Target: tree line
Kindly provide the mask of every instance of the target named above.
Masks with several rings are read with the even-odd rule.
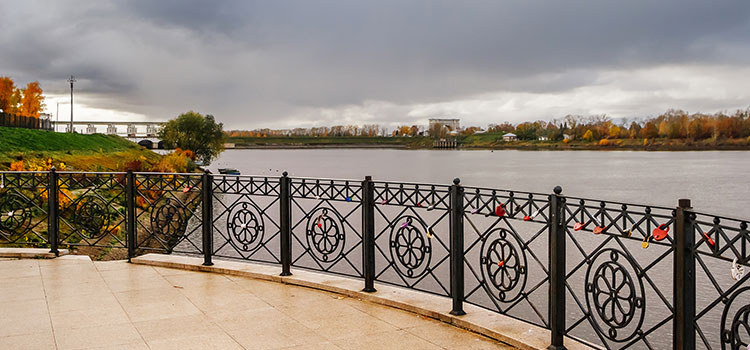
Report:
[[[606,139],[648,139],[661,138],[699,140],[725,138],[750,138],[750,108],[732,113],[721,112],[712,114],[702,113],[689,113],[681,110],[671,109],[655,117],[629,119],[614,119],[606,115],[570,115],[549,121],[540,120],[533,122],[490,124],[486,132],[499,134],[510,133],[516,134],[519,140],[535,140],[544,139],[552,141],[575,140],[592,141]],[[311,137],[378,136],[421,136],[426,130],[428,135],[436,138],[447,137],[449,130],[434,125],[430,130],[414,125],[399,126],[390,131],[386,128],[376,124],[360,125],[283,129],[232,130],[226,133],[230,137],[306,136]],[[457,131],[459,136],[467,136],[486,131],[478,126],[470,126]]]
[[[661,138],[698,140],[724,138],[745,138],[750,137],[750,109],[736,111],[730,114],[722,112],[713,114],[699,113],[689,113],[681,110],[671,109],[655,117],[641,119],[616,121],[605,115],[594,115],[590,116],[570,115],[563,118],[550,121],[525,122],[515,125],[508,123],[490,125],[488,132],[506,133],[510,132],[516,134],[520,140],[537,140],[542,137],[550,140],[577,139],[588,141],[607,139],[644,139]],[[475,128],[466,128],[463,133],[470,134],[476,132]]]
[[[16,87],[15,83],[10,77],[0,76],[0,111],[11,114],[29,117],[39,118],[41,111],[45,108],[43,91],[38,81],[28,83],[25,88],[20,88]]]

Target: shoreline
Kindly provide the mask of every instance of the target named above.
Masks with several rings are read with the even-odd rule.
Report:
[[[224,150],[237,150],[260,149],[272,150],[275,149],[390,149],[413,150],[434,150],[438,151],[461,150],[493,151],[498,150],[539,151],[631,151],[654,152],[672,151],[676,152],[693,151],[750,151],[750,145],[715,145],[711,147],[678,145],[674,146],[659,145],[639,146],[626,145],[624,146],[602,146],[594,144],[590,145],[565,145],[562,147],[556,147],[559,145],[547,145],[543,146],[533,145],[520,145],[514,146],[510,145],[501,147],[465,145],[450,149],[444,148],[438,148],[400,144],[387,145],[379,144],[295,144],[276,145],[270,144],[265,145],[237,145],[231,148],[227,148]]]

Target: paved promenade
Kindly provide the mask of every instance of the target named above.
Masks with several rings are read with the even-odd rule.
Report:
[[[73,256],[49,260],[0,260],[0,335],[0,349],[411,349],[510,349],[506,346],[480,335],[410,313],[322,291],[247,278],[130,264],[123,262],[93,262]]]

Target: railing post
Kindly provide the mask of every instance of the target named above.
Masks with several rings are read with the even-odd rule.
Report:
[[[550,213],[549,218],[550,222],[549,227],[549,249],[549,297],[548,295],[549,322],[551,333],[551,343],[548,347],[549,350],[562,350],[567,348],[564,346],[565,324],[565,301],[566,252],[565,243],[566,236],[565,229],[565,220],[563,206],[564,198],[560,195],[563,189],[559,186],[554,187],[554,194],[550,195],[549,202]]]
[[[375,292],[374,284],[375,276],[375,220],[374,211],[375,207],[374,194],[374,185],[371,176],[366,176],[362,184],[362,228],[363,232],[362,236],[363,258],[363,274],[365,282],[364,292]]]
[[[280,189],[279,193],[280,199],[280,252],[282,268],[281,276],[288,276],[292,275],[291,270],[291,262],[292,258],[291,245],[291,180],[288,176],[288,172],[284,171],[280,180]]]
[[[463,201],[463,196],[464,192],[463,187],[459,185],[461,179],[455,178],[450,189],[450,210],[449,214],[450,226],[450,267],[451,269],[450,280],[452,303],[451,315],[464,315],[463,305],[464,291],[464,237],[463,212],[464,208]]]
[[[52,249],[49,251],[57,256],[59,255],[58,244],[58,239],[59,229],[58,225],[59,213],[59,200],[58,196],[59,192],[59,184],[58,182],[59,176],[54,167],[52,167],[49,174],[48,195],[48,229],[50,248]]]
[[[696,348],[695,341],[695,332],[694,321],[696,309],[696,289],[694,249],[695,243],[695,233],[693,225],[694,215],[691,211],[691,201],[687,199],[679,199],[675,214],[674,249],[673,269],[674,273],[673,277],[674,285],[673,295],[674,301],[673,348],[677,350],[692,350]]]
[[[126,240],[128,255],[128,263],[135,255],[135,248],[136,244],[135,239],[135,193],[136,195],[135,186],[135,176],[132,170],[128,170],[126,174],[126,189],[125,193],[126,199]]]
[[[202,185],[202,217],[203,249],[204,261],[203,265],[208,266],[213,265],[212,261],[213,245],[213,177],[209,171],[207,169],[201,177]]]

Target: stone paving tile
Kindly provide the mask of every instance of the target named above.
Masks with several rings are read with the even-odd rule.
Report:
[[[0,301],[0,349],[289,349],[387,349],[391,348],[426,349],[505,349],[501,345],[481,336],[406,312],[326,292],[273,282],[206,273],[133,265],[122,262],[93,262],[83,259],[54,259],[41,261],[12,260],[0,261],[0,279],[15,282],[0,286],[0,294],[9,296]]]
[[[103,347],[110,348],[114,346],[132,344],[143,340],[134,326],[128,322],[122,324],[104,325],[82,328],[71,328],[55,329],[54,332],[58,349],[62,350],[75,349],[85,349],[95,347]]]
[[[50,331],[10,336],[0,336],[0,349],[26,350],[24,349],[33,350],[56,349],[56,345],[54,340],[52,331]]]
[[[186,336],[178,338],[165,339],[148,342],[149,348],[153,350],[169,350],[178,349],[182,350],[201,349],[214,349],[221,350],[244,349],[241,345],[225,333],[213,334]],[[248,349],[260,349],[257,347],[248,347]]]
[[[342,349],[361,350],[401,349],[417,350],[428,349],[445,349],[432,343],[401,330],[390,331],[339,339],[332,342]],[[459,347],[454,349],[463,349]]]

